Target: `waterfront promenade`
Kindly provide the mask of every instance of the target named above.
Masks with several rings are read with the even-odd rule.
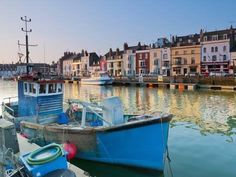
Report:
[[[131,86],[152,87],[163,88],[172,89],[191,90],[200,89],[219,90],[236,91],[236,77],[202,77],[204,76],[193,77],[185,76],[187,77],[182,76],[174,77],[163,76],[159,77],[158,76],[154,77],[115,77],[112,85],[119,86]],[[65,83],[69,83],[80,84],[80,81],[65,80]]]

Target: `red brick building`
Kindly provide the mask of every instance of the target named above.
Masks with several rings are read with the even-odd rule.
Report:
[[[150,53],[148,49],[144,50],[140,50],[136,51],[136,74],[148,74],[150,71]]]

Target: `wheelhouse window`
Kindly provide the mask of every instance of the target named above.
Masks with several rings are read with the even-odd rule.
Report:
[[[29,83],[29,93],[31,93],[35,94],[36,92],[36,85],[32,83]]]
[[[28,92],[28,84],[26,83],[24,83],[24,92]]]
[[[56,93],[56,84],[49,84],[48,87],[48,93]]]
[[[58,93],[62,92],[62,83],[58,83],[57,86],[57,91]]]
[[[46,84],[40,84],[39,89],[39,94],[46,94]]]

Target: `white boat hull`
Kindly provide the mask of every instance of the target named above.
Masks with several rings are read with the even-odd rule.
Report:
[[[81,84],[88,85],[109,85],[113,83],[111,82],[113,82],[111,78],[103,79],[93,79],[87,78],[89,79],[81,79]]]

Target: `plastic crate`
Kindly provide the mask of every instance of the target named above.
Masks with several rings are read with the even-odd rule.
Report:
[[[59,157],[52,161],[41,165],[31,165],[27,163],[27,159],[30,154],[31,153],[27,153],[27,154],[20,156],[20,159],[26,168],[27,172],[31,175],[35,177],[41,177],[49,173],[50,172],[60,169],[66,169],[68,168],[67,164],[66,153],[62,153],[65,155]]]

